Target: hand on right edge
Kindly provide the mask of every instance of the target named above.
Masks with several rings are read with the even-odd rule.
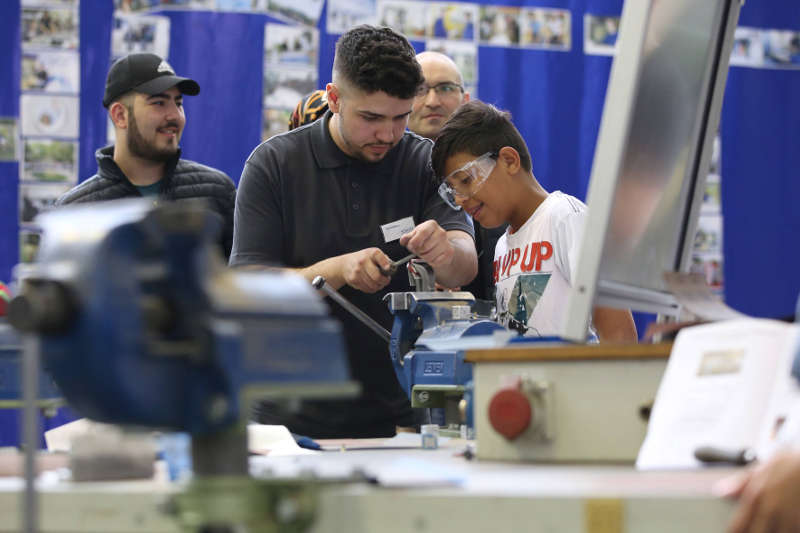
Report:
[[[729,533],[793,533],[800,532],[800,452],[780,452],[765,463],[756,466],[747,471],[720,481],[714,489],[718,495],[738,499],[738,506],[728,530]]]

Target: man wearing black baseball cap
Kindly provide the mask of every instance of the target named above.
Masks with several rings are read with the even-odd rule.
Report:
[[[232,241],[235,186],[226,174],[210,167],[181,158],[179,144],[185,122],[183,95],[197,95],[201,89],[196,81],[176,75],[174,69],[161,57],[148,53],[134,53],[123,57],[114,62],[107,76],[103,104],[107,109],[115,130],[115,144],[96,151],[98,173],[72,189],[58,200],[57,205],[101,201],[140,196],[163,200],[179,201],[191,198],[204,198],[212,210],[222,217],[223,228],[220,243],[226,256],[230,253]]]
[[[108,108],[113,101],[129,92],[134,91],[149,95],[159,94],[173,87],[177,87],[180,93],[193,96],[199,94],[200,88],[196,81],[188,78],[176,76],[171,66],[164,60],[155,54],[145,53],[135,53],[122,57],[113,64],[108,74],[103,102],[104,107]]]

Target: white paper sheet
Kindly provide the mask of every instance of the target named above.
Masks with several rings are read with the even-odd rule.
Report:
[[[300,447],[286,426],[280,425],[248,424],[248,448],[251,453],[268,454],[271,456],[294,455],[306,455],[320,453],[316,451]]]
[[[685,328],[680,332],[673,347],[668,365],[658,391],[646,438],[637,459],[637,469],[695,468],[701,465],[694,457],[694,450],[701,446],[713,446],[726,449],[752,448],[761,458],[769,454],[781,421],[794,404],[795,387],[789,373],[800,326],[763,319],[742,319]]]

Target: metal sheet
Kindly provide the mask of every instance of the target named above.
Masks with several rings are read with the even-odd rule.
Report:
[[[633,105],[633,113],[613,203],[600,271],[600,278],[645,288],[663,289],[662,272],[678,270],[685,221],[695,184],[695,162],[706,119],[707,94],[717,48],[717,31],[724,1],[671,0],[654,2],[647,18],[647,27],[642,52],[638,88]]]
[[[643,0],[624,4],[618,48],[611,73],[587,197],[588,215],[567,307],[567,325],[563,334],[565,338],[584,341],[591,309],[597,304],[653,312],[675,314],[679,308],[666,290],[663,272],[687,269],[702,194],[720,114],[734,29],[738,20],[740,0]]]

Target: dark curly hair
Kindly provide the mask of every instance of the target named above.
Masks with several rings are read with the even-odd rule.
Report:
[[[466,153],[477,156],[490,152],[496,152],[506,146],[512,147],[519,153],[521,166],[528,172],[532,171],[531,157],[525,141],[511,120],[511,114],[478,100],[472,100],[461,105],[447,121],[441,130],[435,142],[431,156],[433,168],[437,180],[440,181],[444,178],[445,164],[448,158],[459,153]]]
[[[333,73],[334,81],[338,75],[360,90],[370,93],[382,91],[396,98],[407,99],[413,98],[418,92],[424,81],[421,68],[415,57],[415,51],[406,38],[387,27],[380,28],[368,25],[360,25],[343,34],[336,43]]]

